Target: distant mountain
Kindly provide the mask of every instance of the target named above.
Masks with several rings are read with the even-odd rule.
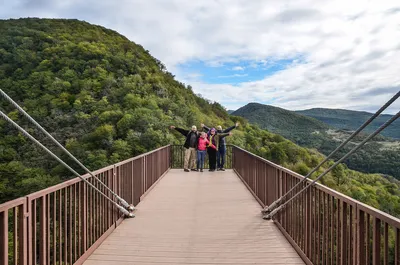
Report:
[[[234,110],[227,110],[228,114],[231,114],[236,111]]]
[[[374,114],[366,112],[338,109],[315,108],[306,110],[296,111],[296,113],[308,116],[319,120],[338,129],[351,130],[353,131],[360,127],[364,122],[370,118]],[[400,139],[400,122],[398,119],[381,133],[384,136],[393,138]],[[377,129],[389,119],[393,116],[391,115],[385,114],[377,117],[365,130],[365,132],[371,133]]]
[[[310,143],[315,142],[315,148],[325,138],[320,135],[329,129],[333,129],[328,125],[316,119],[309,117],[287,110],[277,107],[255,103],[250,103],[232,113],[232,115],[246,118],[249,122],[257,124],[263,129],[279,134],[299,144],[307,144],[310,148]],[[305,134],[306,135],[311,138],[304,139]]]
[[[372,114],[354,111],[338,110],[334,111],[325,109],[316,109],[305,111],[299,111],[295,112],[272,106],[255,103],[251,103],[243,107],[232,113],[232,115],[243,117],[252,123],[258,124],[262,129],[266,129],[271,132],[279,134],[300,145],[310,148],[314,148],[326,155],[330,154],[338,145],[350,136],[352,128],[356,128],[369,118]],[[400,142],[394,139],[378,135],[356,153],[345,161],[349,168],[365,172],[390,174],[400,180]],[[364,139],[366,134],[361,134],[356,137],[343,149],[333,158],[338,159],[346,153],[358,143]],[[326,120],[332,121],[327,123],[313,117],[302,115],[301,112],[308,112],[318,117],[326,117]],[[385,120],[391,117],[389,115],[381,115],[380,120]],[[400,134],[400,130],[396,132],[392,127],[392,135]],[[394,127],[400,129],[398,120]],[[378,120],[373,126],[378,127],[380,124]],[[351,113],[355,113],[355,117],[351,117]],[[348,124],[347,128],[344,124]]]

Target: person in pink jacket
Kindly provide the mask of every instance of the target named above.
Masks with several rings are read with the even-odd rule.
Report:
[[[204,163],[207,150],[207,147],[210,143],[206,136],[207,136],[205,132],[201,132],[198,142],[197,155],[197,171],[203,172]],[[209,147],[216,149],[215,145],[211,144],[211,146]]]

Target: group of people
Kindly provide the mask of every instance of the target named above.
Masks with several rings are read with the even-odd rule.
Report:
[[[226,144],[225,137],[232,135],[231,129],[232,130],[240,125],[237,122],[235,125],[223,130],[220,125],[215,128],[210,128],[203,124],[201,124],[203,131],[198,131],[195,125],[192,126],[191,130],[187,130],[173,126],[170,126],[171,129],[174,129],[181,133],[186,138],[184,145],[185,150],[184,165],[184,171],[188,172],[191,171],[198,171],[203,172],[204,164],[206,153],[208,154],[209,164],[209,171],[224,171],[226,148]]]

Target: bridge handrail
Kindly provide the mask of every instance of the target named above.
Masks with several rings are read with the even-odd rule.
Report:
[[[307,264],[333,264],[334,260],[338,264],[390,264],[400,264],[400,219],[365,204],[321,184],[316,183],[279,213],[274,221],[288,240]],[[239,147],[233,146],[233,167],[239,176],[263,207],[267,206],[284,194],[304,177],[299,174],[249,152]],[[292,195],[305,187],[306,182],[295,190]]]
[[[123,218],[114,205],[100,196],[78,177],[0,205],[0,264],[4,265],[13,264],[27,265],[36,264],[81,264],[107,236],[119,225]],[[135,205],[140,202],[141,198],[160,178],[170,167],[170,154],[171,146],[167,145],[152,151],[91,172],[127,201]],[[110,196],[107,191],[91,178],[90,174],[85,174],[84,178],[88,180],[103,192]]]

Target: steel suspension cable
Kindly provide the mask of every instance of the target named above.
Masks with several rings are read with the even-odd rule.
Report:
[[[24,129],[21,127],[15,122],[8,117],[4,112],[0,110],[0,116],[7,121],[24,135],[31,140],[59,162],[65,167],[69,170],[75,175],[80,178],[90,186],[98,192],[117,207],[125,216],[130,217],[134,217],[134,215],[121,206],[119,205],[96,187],[94,185],[84,178],[78,173],[68,165],[56,155],[53,153],[37,140]]]
[[[278,199],[262,210],[263,213],[268,213],[272,211],[278,206],[282,203],[282,202],[291,192],[305,181],[315,172],[327,161],[343,147],[352,139],[357,135],[367,126],[379,115],[388,107],[395,101],[400,97],[400,91],[395,95],[373,115],[363,124],[354,132],[341,144],[333,151],[321,162],[308,173],[304,178]]]
[[[113,191],[99,179],[85,166],[62,145],[49,133],[34,119],[24,110],[11,98],[1,89],[0,90],[0,94],[10,103],[16,108],[31,122],[38,128],[47,136],[59,147],[72,159],[87,173],[97,181],[111,193],[127,210],[132,211],[135,209],[133,205],[129,205],[126,201]]]
[[[367,142],[392,123],[397,119],[400,117],[400,110],[399,112],[386,122],[373,133],[370,135],[363,141],[355,147],[339,160],[329,168],[326,170],[308,185],[298,192],[284,203],[277,208],[275,209],[271,212],[263,217],[265,219],[270,219],[278,212],[282,209],[290,202],[306,190],[313,185],[320,179],[324,176],[334,168],[340,163],[360,148]]]

